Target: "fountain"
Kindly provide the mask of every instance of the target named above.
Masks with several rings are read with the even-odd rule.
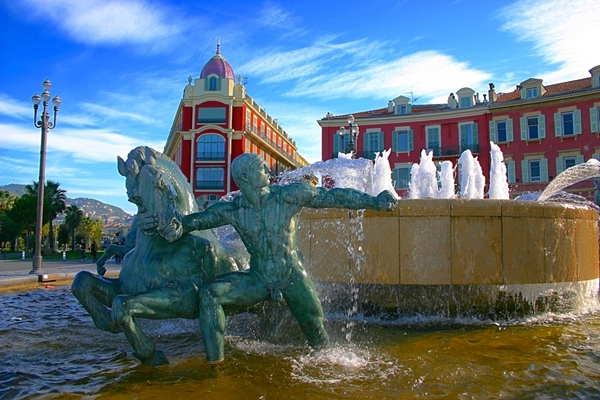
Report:
[[[227,362],[217,373],[202,360],[204,353],[196,322],[187,320],[139,321],[147,335],[160,341],[172,364],[158,368],[145,367],[122,350],[129,348],[125,338],[95,329],[91,319],[66,288],[0,295],[0,337],[5,345],[1,349],[0,398],[57,397],[131,398],[172,397],[175,392],[181,398],[277,398],[283,395],[295,398],[397,398],[423,396],[520,398],[543,393],[550,398],[599,397],[600,311],[598,307],[598,219],[596,211],[581,205],[498,199],[459,198],[445,190],[447,198],[401,200],[395,212],[331,210],[303,211],[297,240],[307,269],[317,284],[332,345],[319,351],[307,348],[297,323],[276,313],[268,303],[264,313],[239,315],[228,319]]]

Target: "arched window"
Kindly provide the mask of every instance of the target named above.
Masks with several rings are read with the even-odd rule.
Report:
[[[196,174],[196,190],[224,190],[224,168],[212,167],[202,167],[197,169]]]
[[[209,78],[209,90],[217,90],[218,85],[218,81],[216,77],[215,78],[214,76]]]
[[[225,140],[222,136],[214,134],[206,134],[199,137],[197,143],[196,161],[220,161],[225,160]]]

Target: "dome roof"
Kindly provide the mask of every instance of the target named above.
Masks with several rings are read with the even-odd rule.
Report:
[[[232,68],[228,62],[221,56],[220,51],[220,43],[217,43],[216,55],[211,58],[202,69],[200,77],[201,79],[206,78],[212,74],[216,74],[222,78],[227,79],[234,79],[234,73]]]

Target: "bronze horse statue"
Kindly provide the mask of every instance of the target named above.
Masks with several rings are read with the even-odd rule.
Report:
[[[236,244],[229,246],[218,238],[212,230],[191,232],[184,235],[181,239],[171,243],[164,238],[169,236],[169,232],[150,235],[137,224],[138,216],[146,212],[159,212],[165,219],[174,214],[187,215],[198,211],[191,187],[175,163],[164,155],[148,147],[138,147],[130,152],[126,161],[118,156],[118,169],[120,174],[125,176],[128,199],[139,207],[135,220],[135,246],[124,256],[121,270],[118,279],[107,278],[84,271],[78,272],[70,289],[90,315],[98,328],[114,333],[123,332],[133,349],[133,353],[143,364],[156,366],[169,363],[166,357],[144,333],[134,318],[159,319],[181,318],[197,319],[199,314],[199,303],[198,288],[216,276],[245,266],[245,249]],[[178,229],[174,225],[164,224],[170,229]]]

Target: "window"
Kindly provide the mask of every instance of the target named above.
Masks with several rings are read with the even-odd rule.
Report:
[[[196,172],[196,190],[224,190],[224,168],[209,167],[207,168],[198,168]]]
[[[333,158],[337,158],[339,152],[346,153],[349,149],[349,145],[351,137],[350,133],[341,134],[337,132],[334,136],[334,143]],[[278,142],[280,139],[278,137]]]
[[[545,115],[538,115],[540,116],[524,117],[520,118],[521,134],[521,140],[525,141],[530,140],[537,140],[542,139],[546,137],[545,130]]]
[[[576,165],[584,163],[584,155],[568,155],[570,156],[558,157],[556,159],[556,176],[568,168],[572,167]]]
[[[258,120],[256,115],[254,115],[253,118],[252,131],[255,133],[257,133]]]
[[[433,151],[434,156],[439,156],[441,153],[440,127],[426,127],[426,139],[427,141],[426,145],[427,149]]]
[[[478,125],[475,123],[470,123],[466,124],[460,124],[460,154],[466,150],[471,150],[472,153],[479,153],[478,138]]]
[[[384,149],[383,140],[383,132],[379,131],[373,132],[366,132],[364,135],[364,158],[369,159],[375,159],[376,155]]]
[[[246,124],[245,129],[246,131],[250,131],[251,129],[251,113],[248,111],[246,111]]]
[[[555,131],[555,136],[559,137],[562,136],[569,136],[581,134],[581,110],[576,110],[572,111],[559,113],[554,113]]]
[[[411,112],[411,105],[409,104],[400,104],[396,106],[396,114],[403,115],[412,113]]]
[[[208,107],[206,108],[198,108],[198,123],[226,123],[226,111],[225,107]]]
[[[214,91],[221,90],[221,79],[218,75],[213,75],[205,79],[205,88],[203,88],[207,91]]]
[[[592,107],[594,108],[590,108],[590,131],[596,133],[600,132],[599,131],[600,111],[600,107]]]
[[[400,130],[392,132],[392,150],[396,152],[409,152],[414,150],[414,135],[413,130],[406,129],[408,130]]]
[[[526,98],[534,98],[538,97],[538,88],[536,87],[534,88],[527,88],[526,91]]]
[[[473,98],[469,96],[470,97],[461,97],[460,100],[460,108],[468,108],[473,106]]]
[[[410,166],[398,166],[393,169],[394,189],[408,189],[410,182]]]
[[[196,161],[206,161],[225,160],[225,140],[222,136],[214,134],[205,134],[200,137],[197,142]]]
[[[490,121],[490,140],[496,143],[504,143],[513,141],[513,122],[511,118],[503,120]]]
[[[530,159],[522,160],[521,164],[522,170],[522,177],[524,183],[531,182],[548,182],[548,163],[546,158],[542,158],[540,159]]]

